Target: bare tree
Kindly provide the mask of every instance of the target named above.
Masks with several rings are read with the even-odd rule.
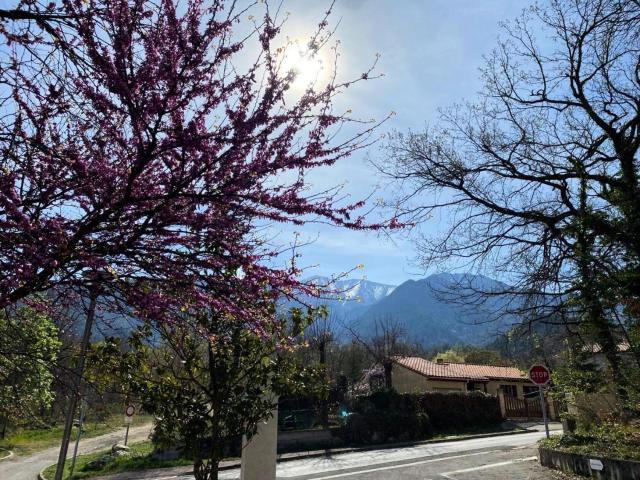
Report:
[[[394,133],[387,145],[387,158],[376,165],[401,187],[396,203],[405,220],[420,224],[445,208],[451,222],[441,238],[420,238],[421,261],[426,265],[440,264],[462,266],[508,278],[512,286],[494,294],[519,296],[513,310],[529,319],[562,324],[588,334],[604,348],[615,380],[622,382],[617,346],[620,334],[627,336],[640,362],[638,344],[628,332],[640,319],[640,190],[638,184],[640,126],[640,2],[612,0],[552,0],[547,7],[530,7],[520,18],[504,27],[505,34],[482,68],[484,87],[477,101],[444,110],[438,125],[423,132]]]
[[[339,320],[336,314],[323,306],[316,310],[313,321],[307,329],[306,335],[309,340],[310,347],[318,353],[318,363],[324,368],[326,381],[330,382],[328,361],[327,356],[329,346],[334,340],[334,336],[339,325]],[[320,411],[321,422],[324,428],[328,428],[329,424],[329,398],[323,398],[321,402]]]
[[[393,359],[394,356],[408,353],[409,347],[405,340],[406,336],[406,332],[401,321],[389,315],[387,315],[374,319],[371,331],[366,334],[361,333],[356,329],[352,327],[347,327],[355,341],[365,347],[365,348],[376,365],[382,366],[384,373],[384,384],[386,389],[393,389],[392,377]]]

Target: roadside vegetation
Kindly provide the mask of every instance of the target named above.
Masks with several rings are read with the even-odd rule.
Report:
[[[562,435],[555,435],[548,439],[541,440],[539,445],[544,448],[557,450],[565,452],[591,456],[618,459],[640,461],[640,425],[627,425],[615,423],[607,423],[587,429],[578,429],[575,433]]]
[[[66,461],[63,476],[64,480],[88,478],[105,475],[112,475],[123,472],[192,465],[193,463],[191,459],[187,457],[181,457],[173,459],[161,459],[153,457],[154,447],[151,441],[145,441],[130,445],[129,454],[113,458],[112,460],[105,465],[100,467],[92,467],[90,463],[101,458],[110,453],[110,449],[85,455],[78,456],[75,465],[73,477],[69,477],[70,460]],[[45,478],[52,479],[55,473],[56,465],[52,465],[43,471]]]
[[[369,395],[357,397],[349,402],[352,413],[347,417],[342,433],[343,439],[350,444],[363,444],[420,440],[457,433],[479,433],[483,431],[499,431],[502,420],[499,404],[495,397],[480,392],[466,393],[444,393],[430,392],[422,394],[401,394],[394,391],[380,390]]]

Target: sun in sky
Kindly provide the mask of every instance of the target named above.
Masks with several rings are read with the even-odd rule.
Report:
[[[291,72],[296,76],[291,86],[298,89],[304,89],[316,86],[321,85],[326,81],[327,75],[325,68],[325,60],[323,57],[323,52],[310,49],[298,41],[292,41],[284,50],[281,66],[281,71],[285,76]]]

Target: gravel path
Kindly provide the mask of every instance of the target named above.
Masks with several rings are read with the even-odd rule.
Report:
[[[11,458],[0,462],[0,479],[5,480],[35,480],[39,472],[43,469],[56,462],[59,454],[59,447],[53,447],[28,456],[19,456],[15,455]],[[125,429],[120,429],[111,433],[96,437],[84,439],[81,439],[79,447],[79,455],[90,453],[107,448],[115,443],[124,441]],[[151,424],[147,424],[139,426],[132,427],[129,432],[129,442],[141,441],[147,439],[151,431]],[[68,457],[72,456],[74,444],[69,445]]]

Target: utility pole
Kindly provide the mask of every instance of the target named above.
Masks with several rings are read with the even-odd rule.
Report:
[[[82,378],[84,371],[86,356],[86,352],[89,344],[95,313],[96,304],[98,295],[98,287],[92,280],[89,286],[90,300],[85,323],[82,341],[73,378],[73,389],[66,414],[64,431],[57,464],[54,480],[62,480],[64,465],[66,460],[70,438],[73,427],[73,422],[79,394]]]

